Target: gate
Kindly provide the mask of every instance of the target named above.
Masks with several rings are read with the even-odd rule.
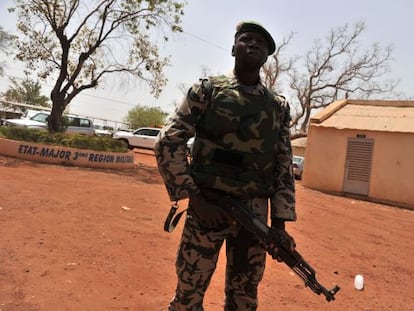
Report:
[[[343,191],[347,193],[362,195],[368,195],[371,171],[372,158],[374,143],[374,139],[348,138],[344,180]]]

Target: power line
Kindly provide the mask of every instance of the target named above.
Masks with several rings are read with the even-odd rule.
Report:
[[[190,33],[186,31],[184,31],[182,32],[194,38],[207,44],[215,47],[219,49],[223,50],[227,52],[229,52],[229,49],[216,44],[205,39],[197,35]]]
[[[88,94],[86,92],[82,92],[77,95],[79,96],[86,96],[94,98],[112,102],[116,102],[124,105],[133,106],[133,104],[126,102],[114,99],[108,99],[108,98],[96,95]],[[17,79],[23,81],[25,78],[20,77],[12,75],[4,74],[3,76],[5,77]],[[40,83],[45,87],[52,88],[54,87],[48,84],[39,82]]]

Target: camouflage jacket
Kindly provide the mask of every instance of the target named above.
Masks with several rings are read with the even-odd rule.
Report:
[[[173,201],[187,198],[201,192],[194,180],[187,155],[187,140],[195,135],[201,118],[205,110],[209,108],[205,90],[200,82],[192,86],[186,96],[176,110],[170,117],[157,139],[154,149],[159,171],[165,183],[169,197]],[[295,192],[292,168],[292,156],[289,131],[290,115],[289,106],[283,97],[275,95],[280,106],[276,108],[281,109],[279,131],[274,135],[279,135],[277,145],[274,149],[276,158],[275,162],[274,193],[269,197],[271,205],[271,217],[289,220],[296,220],[295,205]],[[254,87],[245,87],[239,84],[235,78],[222,76],[208,79],[212,82],[212,92],[214,97],[216,83],[234,90],[242,89],[246,93],[252,95],[264,95],[267,89],[260,83]]]

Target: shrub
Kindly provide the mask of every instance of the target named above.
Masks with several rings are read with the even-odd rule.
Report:
[[[0,136],[8,139],[22,141],[52,145],[57,145],[80,149],[89,149],[98,151],[115,152],[127,152],[128,150],[123,142],[116,140],[111,137],[103,137],[79,135],[73,135],[61,133],[57,133],[51,134],[47,132],[39,130],[11,127],[0,126]]]

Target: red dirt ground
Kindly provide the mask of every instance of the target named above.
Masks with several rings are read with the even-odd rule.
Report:
[[[80,310],[84,311],[117,310],[157,311],[166,309],[175,287],[174,260],[183,222],[170,234],[163,232],[163,221],[169,209],[169,200],[156,168],[152,152],[136,150],[137,169],[121,171],[89,169],[40,164],[0,156],[0,311],[64,311]],[[342,287],[334,302],[328,302],[304,286],[303,282],[283,264],[271,261],[269,256],[265,276],[259,290],[259,311],[346,310],[356,311],[414,310],[414,230],[414,211],[325,194],[305,188],[297,181],[297,203],[298,221],[288,225],[288,231],[296,238],[297,249],[316,270],[318,280],[329,289],[336,283]],[[223,310],[224,257],[220,257],[219,264],[205,299],[205,311]],[[355,274],[363,274],[366,286],[362,292],[353,288]]]

